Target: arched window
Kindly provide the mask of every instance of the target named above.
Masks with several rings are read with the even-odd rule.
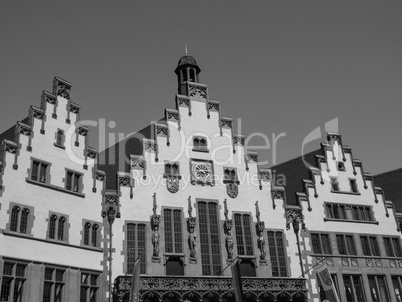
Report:
[[[85,222],[84,231],[84,245],[89,245],[89,241],[90,231],[91,225],[88,221],[86,224]]]
[[[11,217],[10,230],[15,232],[17,231],[18,223],[18,218],[20,210],[21,209],[17,206],[14,206],[12,210]]]
[[[20,228],[20,233],[27,233],[28,220],[29,210],[26,208],[25,207],[22,211],[21,215]]]
[[[49,238],[51,239],[55,239],[56,226],[56,222],[58,217],[56,215],[52,215],[50,218],[49,225]]]
[[[191,82],[195,82],[195,70],[194,69],[190,69],[190,80]]]
[[[58,130],[57,134],[57,138],[56,143],[57,145],[62,146],[64,142],[64,131],[62,130]]]
[[[60,217],[58,223],[58,240],[64,240],[64,231],[65,221],[66,221],[65,217]]]
[[[92,246],[96,247],[97,245],[97,239],[98,225],[96,224],[95,223],[92,227]]]

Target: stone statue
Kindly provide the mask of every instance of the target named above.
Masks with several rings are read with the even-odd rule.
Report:
[[[188,236],[188,242],[190,250],[190,258],[196,258],[196,245],[195,241],[196,239],[196,235],[193,228],[191,228]]]

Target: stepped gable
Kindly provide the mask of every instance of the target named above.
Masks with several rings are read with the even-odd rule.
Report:
[[[385,195],[386,199],[392,201],[395,207],[398,212],[402,212],[402,168],[382,173],[374,176],[375,185],[381,187]]]

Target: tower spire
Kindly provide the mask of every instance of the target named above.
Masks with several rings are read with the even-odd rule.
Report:
[[[185,43],[185,54],[187,57],[188,54],[187,43]]]

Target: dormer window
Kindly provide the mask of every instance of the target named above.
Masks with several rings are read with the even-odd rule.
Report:
[[[193,151],[195,151],[208,152],[207,141],[208,140],[204,137],[200,136],[195,136],[193,139]]]
[[[82,192],[81,191],[81,185],[82,179],[81,181],[82,175],[74,171],[67,171],[66,180],[66,190],[72,191],[78,193]]]

